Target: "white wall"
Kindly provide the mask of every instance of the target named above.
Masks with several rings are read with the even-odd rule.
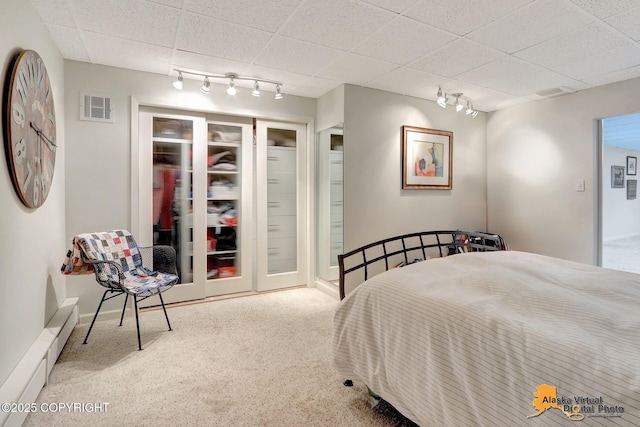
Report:
[[[488,194],[488,212],[489,228],[505,237],[514,249],[533,252],[591,264],[597,264],[597,171],[598,167],[596,119],[639,112],[640,108],[640,79],[635,79],[514,107],[489,114],[487,122]],[[575,179],[586,180],[586,192],[574,191]]]
[[[39,16],[31,7],[29,3],[22,0],[3,0],[0,16],[1,35],[0,40],[0,73],[2,77],[3,97],[9,70],[16,54],[23,49],[32,49],[38,52],[47,67],[54,95],[58,147],[53,182],[47,199],[41,207],[34,210],[25,207],[15,192],[7,166],[5,149],[1,149],[0,172],[0,198],[2,202],[0,228],[0,271],[1,275],[0,292],[0,384],[4,384],[9,375],[40,334],[65,298],[65,278],[59,271],[66,252],[64,227],[65,169],[66,142],[65,137],[64,82],[64,62]],[[7,114],[0,105],[0,117],[4,118]],[[4,148],[6,135],[2,134]]]
[[[347,84],[345,88],[344,141],[344,229],[344,250],[348,251],[364,244],[395,235],[425,230],[448,229],[462,229],[485,231],[486,222],[486,115],[482,112],[475,119],[456,112],[453,108],[442,109],[435,102]],[[453,190],[402,190],[401,157],[402,125],[453,131]]]
[[[344,122],[344,98],[345,86],[341,85],[317,99],[317,108],[316,127],[319,131],[333,127]]]
[[[211,94],[207,95],[200,92],[201,81],[185,79],[183,91],[174,90],[171,77],[73,61],[65,61],[66,133],[68,149],[67,194],[66,238],[69,242],[78,233],[119,228],[131,229],[131,121],[130,100],[132,96],[139,100],[151,100],[197,111],[215,111],[229,113],[241,113],[250,117],[266,117],[293,121],[303,117],[314,119],[316,114],[316,99],[285,95],[283,100],[275,100],[266,92],[259,98],[251,96],[249,89],[239,88],[236,97],[227,96],[224,85],[211,84]],[[81,92],[112,97],[115,119],[114,124],[79,121],[79,105]],[[68,279],[68,295],[80,297],[79,308],[81,316],[94,313],[103,292],[92,276],[73,276]],[[119,299],[105,303],[103,310],[119,310],[123,301]]]
[[[640,236],[640,198],[638,194],[635,199],[627,200],[627,183],[629,179],[638,181],[639,176],[626,175],[626,164],[627,156],[632,156],[640,159],[640,152],[633,150],[624,149],[605,145],[603,156],[603,175],[602,198],[603,202],[602,221],[602,236],[604,241]],[[612,165],[623,166],[625,170],[624,188],[612,188],[611,181],[611,167]]]

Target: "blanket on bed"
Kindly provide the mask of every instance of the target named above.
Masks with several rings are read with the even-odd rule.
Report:
[[[339,304],[335,315],[333,345],[335,366],[344,377],[361,381],[413,421],[423,426],[558,426],[575,425],[640,426],[640,276],[528,253],[501,252],[469,253],[429,260],[380,274],[360,285]]]

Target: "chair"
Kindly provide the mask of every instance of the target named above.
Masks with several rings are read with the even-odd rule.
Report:
[[[74,248],[78,246],[82,256],[82,261],[88,265],[87,272],[93,271],[97,282],[106,288],[83,343],[86,344],[102,305],[105,301],[124,294],[125,300],[120,321],[121,327],[129,296],[133,296],[139,350],[142,350],[139,323],[138,303],[154,295],[158,294],[170,332],[172,330],[163,299],[161,294],[177,283],[178,279],[176,268],[176,256],[175,249],[170,246],[157,246],[146,248],[139,248],[131,233],[126,230],[115,230],[107,232],[89,233],[77,235],[74,239]],[[162,272],[153,267],[160,267],[168,272]]]

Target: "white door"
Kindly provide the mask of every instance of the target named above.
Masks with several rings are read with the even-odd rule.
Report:
[[[256,120],[256,186],[257,238],[257,290],[261,291],[296,286],[306,283],[307,251],[306,235],[307,199],[306,164],[306,125],[300,124]]]

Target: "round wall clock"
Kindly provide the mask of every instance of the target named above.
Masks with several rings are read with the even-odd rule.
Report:
[[[43,204],[49,193],[54,173],[57,146],[56,137],[56,122],[53,96],[49,77],[44,63],[38,53],[32,50],[25,50],[18,55],[14,63],[9,83],[6,89],[7,112],[5,118],[7,160],[14,185],[20,198],[25,205],[31,208],[37,208]]]

